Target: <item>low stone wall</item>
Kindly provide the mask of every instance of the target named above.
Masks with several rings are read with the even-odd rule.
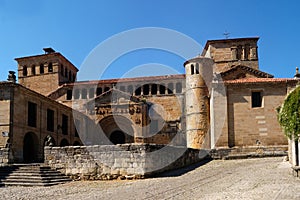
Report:
[[[4,166],[8,164],[9,162],[9,148],[0,148],[0,166]]]
[[[83,179],[84,180],[100,180],[134,178],[141,178],[148,177],[161,172],[186,166],[200,161],[207,157],[208,153],[203,150],[198,150],[188,149],[185,147],[176,147],[151,144],[123,144],[121,145],[106,145],[84,146],[54,147],[45,147],[45,164],[60,171],[75,180]]]
[[[254,146],[240,147],[226,148],[222,148],[212,149],[210,152],[210,156],[214,159],[239,159],[248,158],[261,157],[282,156],[287,156],[288,154],[288,146],[286,145],[279,145],[277,146]]]

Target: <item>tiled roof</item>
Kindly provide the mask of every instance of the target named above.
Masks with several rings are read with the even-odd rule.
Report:
[[[262,83],[285,83],[300,82],[300,80],[299,79],[287,78],[246,78],[244,79],[229,80],[223,82],[226,84],[245,84]]]
[[[128,78],[112,79],[98,80],[84,81],[80,81],[73,83],[69,83],[63,85],[69,86],[80,85],[101,84],[109,84],[118,83],[123,82],[121,83],[130,82],[134,82],[151,81],[155,81],[171,79],[183,79],[185,78],[185,74],[177,74],[175,75],[154,76],[142,77]]]

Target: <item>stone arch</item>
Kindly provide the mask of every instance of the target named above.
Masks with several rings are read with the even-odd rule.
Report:
[[[69,146],[69,143],[67,139],[62,139],[60,143],[60,147]]]
[[[106,137],[110,139],[110,142],[115,144],[116,142],[129,143],[133,143],[134,141],[134,137],[135,133],[134,124],[131,120],[123,116],[119,115],[111,115],[104,118],[98,123]],[[118,139],[115,137],[119,136],[120,138]],[[124,135],[124,140],[122,139],[123,137]]]
[[[32,132],[29,132],[25,134],[23,141],[23,161],[26,163],[38,162],[39,160],[39,142],[38,138],[36,134]]]

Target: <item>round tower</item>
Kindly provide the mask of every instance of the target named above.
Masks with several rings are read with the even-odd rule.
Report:
[[[209,90],[212,79],[213,73],[213,69],[214,61],[210,58],[202,57],[200,56],[189,60],[184,63],[186,74],[186,85],[185,102],[186,124],[187,147],[195,149],[205,148],[204,143],[209,143],[208,131],[209,131]]]

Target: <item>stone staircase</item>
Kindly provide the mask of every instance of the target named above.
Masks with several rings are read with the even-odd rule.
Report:
[[[0,186],[50,186],[65,183],[71,181],[71,179],[59,172],[50,168],[51,167],[40,165],[42,164],[15,164],[8,166],[0,167]]]

